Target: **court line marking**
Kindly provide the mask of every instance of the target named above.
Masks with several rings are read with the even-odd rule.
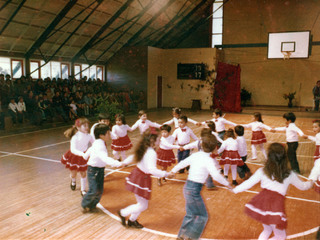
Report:
[[[21,133],[14,134],[2,136],[0,136],[0,140],[2,138],[5,138],[15,136],[28,134],[41,132],[46,131],[57,129],[62,128],[67,128],[69,126],[69,127],[72,125],[70,125],[65,126],[55,127],[51,128],[38,130],[29,132]]]
[[[15,153],[10,153],[6,155],[5,156],[15,155],[15,156],[19,156],[23,157],[36,159],[50,162],[60,163],[62,161],[50,159],[46,158],[44,158],[33,156],[21,154]],[[7,152],[6,152],[0,151],[0,153],[9,153]],[[4,157],[4,156],[0,156],[0,158],[3,157]]]

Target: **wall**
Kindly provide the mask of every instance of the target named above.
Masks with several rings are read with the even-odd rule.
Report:
[[[307,59],[292,59],[288,60],[278,59],[267,59],[267,47],[243,48],[224,48],[224,61],[228,63],[239,63],[241,67],[241,86],[252,92],[253,105],[286,105],[288,101],[283,98],[283,94],[296,91],[297,92],[294,104],[298,106],[306,106],[310,107],[313,105],[312,94],[312,89],[316,82],[320,77],[320,45],[312,46],[312,55]],[[223,44],[267,43],[269,32],[301,31],[310,29],[313,36],[313,41],[320,41],[320,33],[319,0],[307,0],[303,1],[291,0],[270,0],[266,1],[258,0],[243,0],[241,1],[230,1],[224,5],[224,9]]]
[[[209,90],[209,85],[200,80],[177,80],[177,63],[203,63],[208,64],[210,70],[215,69],[216,65],[216,49],[208,48],[178,49],[160,49],[149,47],[148,50],[148,108],[153,108],[157,106],[157,80],[158,76],[162,76],[163,80],[162,89],[163,89],[162,96],[162,103],[163,107],[172,107],[191,108],[192,104],[192,99],[200,99],[202,103],[202,109],[210,109],[211,101],[211,96]],[[194,89],[199,85],[205,86],[198,91]]]
[[[108,62],[107,67],[107,82],[113,89],[118,90],[128,90],[133,89],[137,93],[142,90],[146,95],[147,91],[147,63],[148,47],[129,47],[121,50]]]

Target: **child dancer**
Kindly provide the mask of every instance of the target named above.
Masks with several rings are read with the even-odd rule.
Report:
[[[144,110],[140,110],[138,114],[139,120],[137,120],[135,124],[131,127],[132,131],[133,131],[138,128],[139,128],[140,134],[142,135],[145,131],[151,127],[158,128],[162,127],[161,126],[161,125],[154,122],[152,122],[147,119],[147,114]]]
[[[199,139],[180,148],[181,151],[197,148],[199,152],[202,148],[201,149],[202,142],[202,138],[208,136],[213,135],[211,129],[209,128],[203,128],[201,131],[200,135],[200,139]],[[210,156],[212,159],[217,170],[220,170],[221,168],[216,158],[218,156],[216,153],[216,149],[214,149]],[[210,176],[209,175],[206,181],[206,186],[208,190],[217,190],[217,189],[212,180]],[[223,142],[222,139],[221,142]]]
[[[148,203],[151,197],[151,185],[152,187],[151,175],[161,178],[171,176],[170,174],[164,171],[157,169],[156,165],[157,159],[157,155],[154,149],[155,146],[156,148],[158,135],[157,134],[153,134],[149,131],[145,131],[135,149],[135,153],[127,158],[124,162],[124,164],[128,164],[134,160],[137,162],[137,166],[126,179],[126,189],[134,193],[137,201],[137,203],[120,210],[118,214],[121,220],[122,225],[135,228],[144,228],[137,220],[140,214],[148,208]],[[127,222],[126,221],[126,217],[130,216]]]
[[[93,144],[84,155],[84,159],[86,159],[90,156],[87,164],[89,169],[87,171],[88,175],[89,189],[86,195],[83,197],[81,205],[84,213],[88,211],[94,210],[99,202],[103,193],[104,185],[104,170],[106,165],[110,165],[112,167],[121,167],[123,164],[109,157],[106,145],[107,140],[109,140],[110,136],[110,129],[108,125],[102,124],[97,124],[94,130],[95,138],[96,139]]]
[[[198,139],[191,129],[188,127],[187,126],[188,118],[185,116],[180,116],[180,117],[178,120],[179,128],[178,128],[174,131],[172,136],[176,139],[177,142],[180,147],[182,147],[190,143],[190,138],[191,136],[194,140],[198,140]],[[190,150],[186,150],[182,151],[179,149],[177,154],[178,162],[182,161],[190,155]],[[186,170],[182,169],[178,172],[180,173],[184,173],[184,171]]]
[[[251,128],[252,130],[251,149],[252,147],[252,160],[256,160],[257,158],[257,151],[256,147],[259,146],[266,160],[267,156],[266,152],[264,148],[264,143],[266,143],[267,142],[265,134],[262,131],[262,129],[272,130],[272,128],[268,126],[263,123],[262,117],[260,112],[255,112],[254,115],[254,122],[247,124],[243,124],[242,126],[246,128]]]
[[[238,185],[237,180],[236,182],[237,172],[237,166],[243,166],[244,164],[238,152],[238,144],[235,138],[234,130],[232,129],[228,129],[225,135],[226,140],[224,141],[223,142],[221,146],[218,150],[218,154],[222,153],[220,163],[220,165],[224,165],[224,174],[225,178],[228,178],[228,174],[230,165],[231,165],[232,181],[233,179],[232,184],[234,185]]]
[[[200,194],[204,183],[209,175],[215,180],[231,189],[229,182],[220,175],[215,166],[210,155],[217,145],[217,141],[213,135],[203,136],[201,146],[202,150],[194,154],[177,164],[171,171],[173,174],[186,167],[190,166],[189,174],[183,191],[186,203],[186,213],[178,234],[178,239],[199,239],[204,229],[208,219],[208,216],[205,204]]]
[[[215,109],[212,115],[213,117],[212,121],[215,123],[216,130],[218,134],[221,139],[224,139],[225,129],[225,124],[228,124],[232,126],[236,126],[238,124],[232,123],[234,122],[229,121],[222,117],[222,111],[219,109]],[[203,125],[207,122],[202,122],[202,126]]]
[[[240,178],[244,179],[248,179],[252,174],[249,168],[245,162],[246,162],[247,156],[247,146],[245,138],[243,137],[244,133],[244,127],[240,125],[237,125],[235,128],[235,132],[237,136],[236,139],[236,140],[238,144],[238,151],[241,158],[244,164],[243,166],[238,166],[237,169],[238,174]]]
[[[117,124],[112,127],[112,131],[113,135],[117,136],[117,139],[113,139],[112,141],[111,148],[113,150],[113,154],[116,159],[120,160],[120,154],[123,161],[126,157],[126,151],[132,148],[132,144],[131,141],[128,136],[127,133],[129,130],[131,133],[132,129],[126,124],[125,116],[122,114],[117,114],[115,118]]]
[[[219,135],[216,131],[216,127],[214,122],[212,121],[206,121],[206,124],[211,131],[212,134],[216,137],[217,141],[221,144],[223,143],[223,141],[219,136]]]
[[[304,134],[295,124],[296,117],[294,113],[290,112],[283,114],[283,118],[285,119],[286,127],[279,127],[274,129],[274,131],[286,131],[286,139],[288,148],[287,152],[289,161],[290,161],[291,166],[292,170],[296,172],[296,173],[300,173],[299,164],[297,160],[296,152],[298,147],[298,133],[300,136],[304,136]]]
[[[64,132],[64,134],[67,138],[71,138],[70,145],[70,150],[66,153],[65,153],[61,159],[61,162],[66,165],[66,168],[69,168],[70,172],[71,182],[70,186],[73,191],[76,189],[76,180],[77,172],[79,172],[81,176],[81,194],[83,197],[86,193],[86,183],[87,179],[86,178],[87,162],[84,158],[84,153],[88,148],[89,141],[92,145],[94,139],[92,137],[88,132],[89,130],[89,120],[85,118],[80,118],[75,121],[75,125],[74,125],[69,129]]]
[[[164,123],[163,122],[163,126],[165,124],[169,125],[174,124],[175,129],[177,129],[179,127],[178,122],[178,120],[181,115],[181,109],[177,107],[176,107],[172,109],[172,114],[173,118],[170,120]],[[190,122],[198,126],[199,125],[201,125],[201,123],[199,123],[196,121],[189,118],[188,117],[188,122]]]
[[[257,195],[248,203],[245,206],[245,213],[254,219],[262,223],[264,229],[259,236],[260,240],[269,238],[272,233],[275,235],[273,239],[281,240],[286,238],[286,234],[287,220],[285,212],[285,195],[290,184],[301,190],[306,190],[312,187],[312,181],[305,182],[301,181],[296,174],[287,167],[287,156],[285,148],[281,143],[272,143],[268,149],[268,157],[265,166],[259,169],[247,180],[233,189],[234,193],[242,192],[252,187],[261,181],[261,185],[262,191]]]
[[[313,131],[317,134],[314,136],[305,136],[305,138],[307,138],[316,143],[316,149],[314,155],[314,161],[315,161],[320,158],[320,120],[314,120],[313,123]]]
[[[157,151],[157,165],[161,166],[162,170],[166,171],[168,166],[170,166],[174,163],[176,162],[175,157],[173,150],[173,149],[177,149],[181,146],[175,145],[173,145],[174,141],[175,141],[174,137],[170,135],[171,128],[169,125],[163,124],[160,129],[161,131],[161,136],[160,143],[159,147]],[[161,186],[161,178],[158,178],[158,185]],[[163,181],[166,182],[166,178],[163,178]]]
[[[107,125],[111,129],[112,129],[112,125],[111,123],[110,116],[106,113],[100,113],[98,116],[98,123],[93,124],[90,130],[90,133],[95,140],[94,130],[97,125],[102,123]],[[118,137],[114,136],[113,135],[110,131],[111,137],[113,139],[117,138]]]

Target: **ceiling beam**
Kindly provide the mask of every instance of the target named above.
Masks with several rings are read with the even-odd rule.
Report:
[[[122,46],[122,48],[130,45],[140,36],[142,32],[143,32],[166,10],[169,6],[175,2],[175,0],[169,0],[169,2],[158,11],[143,27],[130,38],[125,45]]]
[[[51,23],[45,30],[41,35],[31,47],[25,55],[25,56],[28,60],[33,54],[45,41],[50,33],[58,24],[66,15],[70,10],[77,2],[79,0],[70,0],[66,5],[55,18]]]
[[[96,33],[81,49],[72,59],[71,62],[76,62],[79,58],[82,55],[86,52],[93,46],[95,41],[100,37],[111,24],[125,11],[134,0],[127,0],[127,2],[108,20]]]
[[[198,28],[199,27],[212,17],[213,13],[210,13],[206,15],[208,16],[203,17],[189,28],[188,31],[183,32],[181,36],[180,34],[180,37],[177,38],[177,37],[174,38],[175,40],[173,44],[170,44],[170,47],[173,48],[177,47],[177,45],[187,38],[191,33],[195,32]],[[215,1],[216,0],[210,0],[208,6],[211,6]],[[224,4],[229,1],[227,0],[223,3],[224,6]]]
[[[18,6],[18,7],[13,13],[7,21],[0,31],[0,36],[3,32],[7,27],[15,16],[19,11],[20,9],[26,1],[27,0],[22,0],[22,1]]]
[[[6,7],[6,5],[7,5],[13,0],[8,0],[1,6],[0,11]]]
[[[164,47],[164,42],[172,32],[178,29],[196,12],[206,3],[206,0],[202,0],[199,4],[197,4],[195,8],[194,8],[182,19],[165,34],[155,43],[155,47],[156,46]]]

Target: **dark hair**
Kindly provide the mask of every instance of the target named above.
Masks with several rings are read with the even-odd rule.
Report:
[[[217,140],[215,136],[213,135],[207,135],[201,138],[202,142],[202,147],[203,151],[208,153],[214,151],[217,146]]]
[[[320,120],[314,120],[313,123],[317,123],[317,124],[320,128]]]
[[[207,123],[206,121],[207,125],[211,131],[216,132],[216,127],[214,122],[212,121],[207,121]]]
[[[254,112],[254,118],[258,121],[263,123],[262,116],[260,112]]]
[[[149,129],[148,130],[144,132],[136,146],[134,152],[134,158],[136,162],[140,162],[142,159],[148,147],[153,146],[155,143],[157,139],[158,135],[158,133],[156,132],[151,133]]]
[[[160,129],[160,130],[164,130],[168,132],[168,134],[171,130],[171,127],[169,125],[165,124],[161,126]]]
[[[181,109],[177,107],[175,107],[171,110],[174,112],[179,115],[181,114]]]
[[[110,132],[110,129],[108,125],[104,124],[97,124],[94,129],[94,135],[96,139],[99,139],[100,137],[100,135],[105,135],[109,130]]]
[[[123,124],[126,124],[125,116],[122,114],[116,114],[115,119],[117,119],[115,120],[120,119]]]
[[[283,183],[283,180],[289,176],[291,171],[289,167],[288,166],[288,161],[287,154],[285,146],[279,143],[272,143],[268,148],[268,156],[267,161],[264,168],[263,169],[264,172],[270,179],[278,181],[279,183]]]
[[[287,121],[291,121],[293,124],[295,122],[296,118],[295,114],[291,112],[287,112],[289,113],[285,113],[283,116],[283,119],[284,117]]]
[[[200,133],[200,136],[201,138],[208,135],[212,135],[212,133],[210,129],[208,128],[203,128]]]
[[[236,134],[239,136],[243,136],[244,134],[244,127],[240,125],[235,126],[235,130],[234,128]]]
[[[138,113],[139,118],[140,117],[145,114],[146,114],[146,111],[144,110],[140,110]]]
[[[72,138],[72,136],[76,134],[78,130],[77,128],[86,123],[90,124],[89,123],[89,120],[86,118],[79,118],[75,120],[75,125],[74,125],[70,128],[65,131],[64,134],[67,138]]]
[[[179,119],[182,119],[186,124],[188,121],[188,117],[184,115],[180,116]]]
[[[226,132],[224,138],[225,139],[229,138],[230,137],[234,139],[235,139],[235,137],[234,130],[231,128],[229,128]]]
[[[215,110],[214,108],[214,113],[217,115],[222,116],[222,112],[221,109],[217,108]]]
[[[105,119],[110,121],[111,119],[109,115],[110,114],[105,113],[101,113],[98,115],[98,119],[100,120],[104,120]]]

